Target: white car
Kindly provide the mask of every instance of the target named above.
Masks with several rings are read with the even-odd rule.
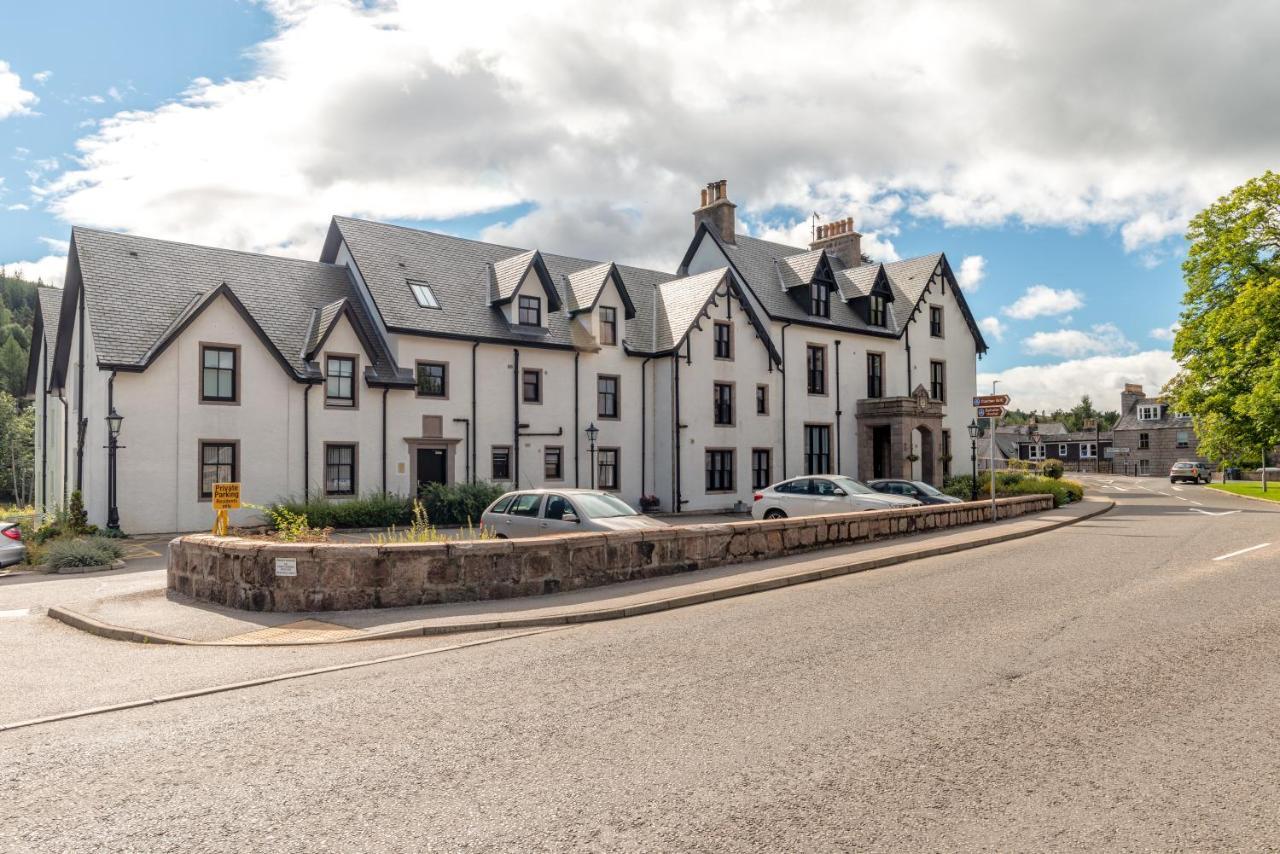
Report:
[[[666,522],[638,513],[615,495],[603,491],[580,489],[532,489],[506,493],[482,513],[481,524],[502,539],[509,539],[570,533],[639,530],[669,527]]]
[[[920,501],[904,496],[880,493],[851,478],[832,475],[799,477],[780,482],[755,493],[752,513],[753,519],[771,519],[920,506]]]

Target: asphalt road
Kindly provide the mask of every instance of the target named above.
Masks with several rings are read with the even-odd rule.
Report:
[[[657,615],[580,627],[166,704],[0,733],[0,851],[707,851],[1267,849],[1280,843],[1280,507],[1162,481],[1119,478],[1098,488],[1120,504],[1102,517],[1030,539]],[[31,653],[33,636],[46,638],[51,651],[33,663],[7,655],[5,683],[99,681],[93,689],[71,686],[34,699],[42,711],[88,699],[112,701],[160,680],[216,683],[238,668],[290,669],[272,656],[298,650],[149,649],[86,637],[27,615],[0,623],[0,641]],[[305,655],[391,654],[390,644],[308,649]],[[14,587],[0,583],[0,610],[10,609]],[[26,707],[6,699],[4,722]]]

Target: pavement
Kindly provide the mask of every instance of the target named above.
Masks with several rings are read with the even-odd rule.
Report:
[[[290,647],[160,646],[114,642],[71,629],[38,613],[0,619],[0,644],[6,651],[0,723],[187,691],[189,696],[0,732],[0,765],[6,790],[2,851],[278,852],[427,851],[1272,850],[1280,836],[1280,716],[1280,509],[1196,487],[1127,478],[1088,478],[1092,491],[1114,498],[1116,507],[1103,515],[1030,537],[844,576],[627,619],[490,635],[470,646],[471,635]],[[3,609],[38,606],[49,591],[136,582],[145,572],[0,582]]]
[[[818,550],[804,556],[745,563],[564,593],[519,599],[371,610],[305,613],[254,613],[205,603],[164,589],[162,577],[159,585],[61,603],[47,610],[50,616],[76,628],[117,640],[164,644],[281,645],[335,643],[478,631],[505,630],[623,618],[799,584],[1036,534],[1103,513],[1113,505],[1109,499],[1091,496],[1086,501],[1048,512],[1000,522],[835,549]]]

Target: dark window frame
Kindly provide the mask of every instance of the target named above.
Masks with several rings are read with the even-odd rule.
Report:
[[[618,339],[617,330],[617,308],[610,306],[600,306],[600,327],[601,331],[600,342],[602,346],[616,346]]]
[[[946,362],[941,360],[930,360],[930,398],[936,400],[946,403]]]
[[[449,396],[449,363],[436,361],[420,360],[415,363],[415,396],[419,398],[425,398],[441,400],[447,400]],[[439,394],[423,392],[422,387],[423,367],[436,368],[441,368],[440,379],[441,390]]]
[[[768,487],[772,480],[772,448],[752,448],[752,489],[762,489]],[[762,455],[764,462],[763,466],[760,465]]]
[[[868,399],[878,399],[884,397],[884,372],[885,354],[878,352],[867,352],[867,391],[866,395]]]
[[[543,403],[543,370],[539,368],[524,368],[521,372],[521,399],[523,403],[539,405]],[[529,396],[532,389],[533,397]],[[532,376],[533,382],[529,383]]]
[[[809,315],[826,318],[830,318],[830,300],[831,288],[828,282],[815,278],[809,285]]]
[[[325,408],[354,410],[359,408],[357,379],[359,371],[359,363],[358,358],[355,354],[335,353],[325,353]],[[350,379],[350,395],[346,397],[330,395],[330,381],[334,376],[332,366],[334,362],[345,362],[350,364],[350,375],[337,374],[338,379]]]
[[[868,301],[868,323],[873,326],[883,328],[887,327],[887,309],[888,301],[883,295],[877,294],[870,294]]]
[[[721,427],[727,426],[732,427],[735,423],[735,388],[734,383],[717,381],[713,383],[713,425]],[[727,392],[727,400],[722,398],[722,394]]]
[[[326,496],[354,496],[358,494],[359,444],[354,442],[324,442],[324,491]],[[350,467],[349,478],[350,486],[349,490],[331,489],[330,484],[335,478],[331,477],[331,472],[336,468],[340,469],[344,467]],[[331,462],[330,455],[331,451],[349,450],[351,455],[350,463],[337,462]]]
[[[519,295],[517,306],[517,324],[523,326],[542,326],[542,298],[535,296]]]
[[[239,345],[208,342],[200,342],[200,363],[199,400],[201,404],[222,405],[239,405],[241,397],[241,349]],[[215,395],[210,397],[206,392],[207,373],[211,370],[220,375],[225,372],[230,372],[231,390],[230,396]],[[230,369],[216,365],[211,368],[206,365],[206,354],[212,352],[231,353],[232,363]]]
[[[734,360],[733,324],[729,321],[713,321],[713,358],[719,360],[730,361]]]
[[[543,474],[544,480],[553,481],[560,481],[564,479],[563,467],[564,457],[564,451],[563,446],[544,446],[543,453],[544,470]],[[554,469],[551,461],[554,455]]]
[[[756,384],[756,415],[769,415],[769,386],[766,384]]]
[[[511,468],[512,464],[512,447],[505,445],[492,445],[490,459],[491,479],[495,481],[508,481],[512,480]],[[499,470],[499,459],[502,459],[502,471]]]
[[[597,417],[601,419],[614,420],[620,420],[620,396],[621,378],[619,375],[597,374]],[[601,387],[606,380],[612,381],[612,391],[606,391]],[[606,412],[606,401],[611,402],[612,412]]]
[[[823,396],[827,394],[827,347],[824,345],[806,344],[806,366],[807,394],[815,396]]]
[[[931,337],[937,338],[941,339],[945,337],[945,331],[943,313],[943,306],[931,305],[929,308],[929,315],[930,333]]]
[[[240,466],[240,440],[226,439],[202,439],[198,441],[197,493],[199,502],[208,502],[212,500],[212,488],[207,493],[204,488],[204,476],[206,466],[213,466],[217,468],[230,467],[230,478],[225,480],[219,479],[212,483],[231,483],[238,482]],[[206,448],[231,448],[231,463],[216,462],[212,463],[206,463]]]
[[[804,428],[804,452],[805,476],[817,476],[834,474],[831,470],[831,424],[813,424],[805,423]],[[814,439],[822,438],[818,448],[813,447]]]
[[[598,447],[596,451],[596,488],[601,490],[615,492],[620,491],[621,487],[620,449],[616,447]],[[604,477],[607,469],[611,474],[611,480]],[[611,462],[605,462],[607,457]]]
[[[731,493],[736,491],[736,451],[732,448],[706,448],[704,456],[704,472],[705,476],[704,489],[705,494],[722,493]]]

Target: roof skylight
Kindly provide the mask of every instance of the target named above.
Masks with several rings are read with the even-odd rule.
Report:
[[[409,281],[408,283],[417,303],[422,307],[432,309],[441,309],[440,304],[430,286],[424,282],[414,281]]]

